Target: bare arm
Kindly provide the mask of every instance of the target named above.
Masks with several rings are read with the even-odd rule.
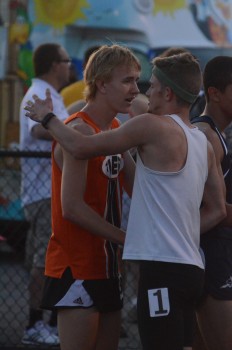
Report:
[[[52,141],[53,139],[51,133],[42,126],[43,125],[38,124],[34,126],[33,127],[31,132],[33,137],[37,139],[49,141]]]
[[[219,173],[216,164],[214,152],[212,146],[208,141],[208,177],[205,186],[201,210],[200,208],[201,222],[201,233],[205,233],[218,224],[225,218],[226,214],[225,202],[224,185],[224,181],[223,177]]]
[[[48,129],[55,140],[56,139],[64,149],[78,159],[86,159],[100,155],[123,153],[127,150],[147,142],[147,135],[149,131],[148,118],[152,117],[146,114],[132,119],[122,125],[120,128],[116,129],[89,137],[82,135],[75,130],[71,129],[63,124],[58,118],[52,118],[47,125]],[[51,112],[51,99],[49,91],[46,91],[46,100],[42,100],[35,96],[35,100],[34,104],[31,102],[24,108],[30,112],[25,114],[35,121],[41,122],[47,113]],[[154,129],[152,137],[154,139],[156,135],[154,135]]]
[[[123,244],[125,237],[125,232],[112,225],[105,220],[84,201],[84,196],[86,185],[86,180],[88,160],[77,160],[68,153],[63,150],[63,161],[62,182],[61,197],[63,216],[64,218],[73,222],[92,233],[106,239],[116,243]]]

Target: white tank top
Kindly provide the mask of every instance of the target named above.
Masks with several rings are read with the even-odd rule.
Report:
[[[185,133],[188,145],[188,151],[186,163],[180,171],[174,172],[164,172],[156,171],[144,166],[138,153],[137,162],[134,186],[127,229],[126,239],[124,247],[123,259],[135,260],[160,261],[195,265],[203,269],[203,262],[199,251],[200,235],[200,213],[199,209],[201,204],[205,183],[208,173],[207,148],[207,140],[204,134],[196,128],[188,128],[179,117],[175,115],[171,115],[171,117],[181,126]]]

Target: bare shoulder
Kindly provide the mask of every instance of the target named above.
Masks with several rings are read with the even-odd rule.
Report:
[[[133,121],[137,129],[139,129],[141,133],[143,132],[147,134],[151,134],[154,135],[162,133],[169,129],[170,125],[168,118],[154,114],[150,113],[146,113],[139,116],[134,116],[131,120],[133,124]]]
[[[198,129],[202,131],[206,136],[207,138],[214,134],[214,132],[209,124],[210,123],[203,122],[200,122],[193,124],[198,127]]]
[[[169,130],[170,126],[172,128],[177,124],[175,123],[174,123],[172,119],[167,116],[162,115],[158,115],[149,113],[147,113],[140,116],[144,118],[144,122],[146,121],[147,126],[151,127],[152,128],[158,128],[162,130]]]
[[[141,140],[143,139],[144,143],[151,144],[160,144],[161,140],[164,139],[168,139],[171,131],[169,130],[172,128],[171,124],[168,119],[170,119],[163,116],[161,116],[154,114],[150,113],[146,113],[144,114],[139,116],[135,116],[135,117],[131,119],[136,123],[136,127],[132,130],[136,130]]]
[[[211,144],[215,154],[217,163],[219,165],[222,160],[224,155],[224,151],[220,140],[218,135],[211,127],[208,123],[205,123],[201,122],[203,123],[198,123],[196,124],[200,130],[204,133],[210,143]]]
[[[208,139],[207,141],[207,147],[208,155],[212,157],[214,157],[215,154],[214,151],[213,147],[210,141]]]
[[[217,145],[219,143],[220,145],[220,141],[217,133],[213,130],[209,124],[204,122],[200,122],[195,124],[205,135],[212,145]]]
[[[141,123],[145,122],[151,124],[156,124],[162,122],[162,118],[164,117],[150,113],[145,113],[134,117],[133,119],[132,117],[132,120],[136,120],[137,122],[139,121]]]
[[[68,126],[81,133],[85,135],[91,135],[95,134],[95,132],[93,128],[82,119],[80,118],[76,118],[68,123]]]

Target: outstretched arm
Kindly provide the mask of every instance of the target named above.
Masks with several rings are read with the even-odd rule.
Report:
[[[143,115],[132,119],[125,123],[119,128],[92,136],[85,136],[78,132],[77,129],[70,129],[55,117],[51,117],[45,126],[47,127],[54,139],[56,139],[66,151],[72,154],[75,158],[82,159],[86,159],[100,155],[122,153],[129,149],[143,144],[147,142],[147,135],[149,131],[147,115]],[[47,114],[52,112],[51,103],[51,98],[49,90],[46,90],[46,100],[42,100],[33,95],[34,103],[30,100],[25,108],[28,112],[25,115],[38,122],[43,122],[47,115]],[[152,138],[156,137],[153,133]]]

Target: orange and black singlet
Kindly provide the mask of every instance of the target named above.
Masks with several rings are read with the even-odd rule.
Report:
[[[118,276],[118,249],[117,245],[89,232],[76,224],[62,218],[61,197],[61,185],[62,173],[57,164],[54,158],[54,152],[55,144],[54,142],[52,153],[52,232],[47,251],[45,275],[52,277],[60,278],[67,267],[71,268],[74,279],[103,279]],[[120,227],[121,219],[121,201],[123,176],[121,171],[123,167],[123,159],[121,154],[109,156],[102,156],[90,159],[88,162],[88,166],[86,188],[84,199],[89,206],[103,217],[114,225]],[[97,134],[101,130],[94,124],[86,113],[79,112],[69,117],[65,122],[67,125],[72,119],[80,118],[92,127]],[[112,122],[111,128],[119,127],[119,123],[115,118]]]

